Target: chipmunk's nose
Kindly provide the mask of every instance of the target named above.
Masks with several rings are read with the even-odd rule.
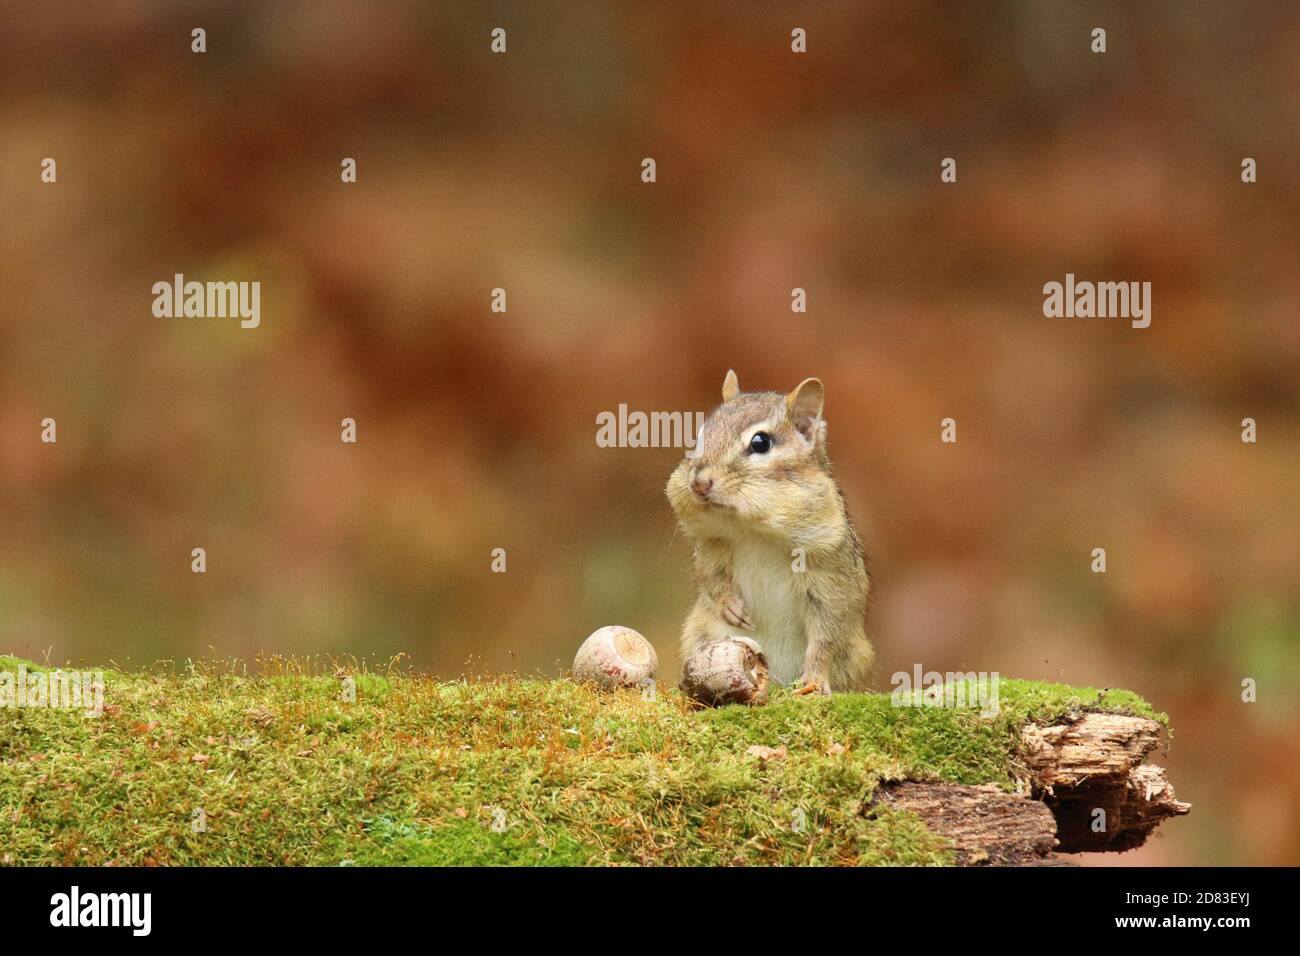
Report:
[[[691,482],[692,489],[697,496],[701,498],[706,497],[713,485],[712,479],[706,475],[697,471]]]

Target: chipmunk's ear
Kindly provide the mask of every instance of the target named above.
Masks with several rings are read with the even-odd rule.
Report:
[[[786,396],[785,402],[788,413],[796,429],[808,439],[815,441],[820,431],[821,415],[824,403],[824,385],[818,378],[807,378]]]
[[[740,390],[738,382],[738,378],[734,370],[729,370],[724,380],[722,388],[722,395],[724,402],[729,401],[738,395]]]

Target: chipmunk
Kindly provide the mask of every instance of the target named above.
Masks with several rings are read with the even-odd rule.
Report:
[[[823,417],[824,385],[816,378],[806,379],[787,395],[771,392],[741,393],[735,371],[728,371],[722,389],[723,403],[706,418],[694,448],[672,473],[665,492],[683,530],[695,542],[694,569],[699,595],[684,624],[680,641],[683,661],[700,645],[739,633],[757,641],[767,658],[771,674],[786,684],[799,680],[798,695],[864,688],[875,654],[864,630],[869,584],[861,541],[849,519],[842,495],[831,474]]]

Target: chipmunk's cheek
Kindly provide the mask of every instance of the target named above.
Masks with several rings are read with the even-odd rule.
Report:
[[[679,514],[687,513],[696,510],[697,504],[694,494],[690,490],[683,473],[679,473],[673,475],[667,487],[667,497],[674,510]]]
[[[745,516],[752,520],[761,520],[767,517],[778,504],[780,499],[773,497],[768,488],[759,483],[753,483],[745,497]]]
[[[718,512],[733,515],[743,514],[744,502],[743,489],[723,488],[725,489],[715,489],[710,496],[713,510]]]

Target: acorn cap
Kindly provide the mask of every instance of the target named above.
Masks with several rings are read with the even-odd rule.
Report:
[[[726,639],[700,645],[683,663],[680,689],[691,699],[710,707],[733,703],[761,706],[767,702],[769,679],[768,663],[758,643],[745,636],[735,635]]]
[[[580,683],[590,683],[606,691],[621,687],[637,687],[654,678],[658,663],[655,649],[641,634],[630,628],[615,625],[603,627],[592,633],[579,648],[573,663],[573,679]]]

